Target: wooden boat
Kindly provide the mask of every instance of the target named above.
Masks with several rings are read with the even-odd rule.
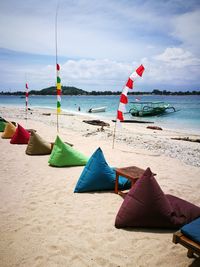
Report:
[[[87,111],[90,113],[106,112],[104,111],[106,111],[106,107],[100,107],[96,108],[91,108]]]
[[[162,115],[168,113],[174,112],[176,111],[174,107],[167,103],[163,102],[159,101],[161,102],[131,102],[132,104],[132,106],[129,112],[133,116],[140,117],[147,116],[151,116]]]

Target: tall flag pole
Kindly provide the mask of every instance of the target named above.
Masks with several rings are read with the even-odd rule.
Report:
[[[62,93],[61,86],[60,71],[60,66],[57,62],[56,64],[57,76],[56,88],[57,88],[56,92],[57,90],[57,132],[59,132],[59,128],[58,117],[61,112],[61,91]]]
[[[125,120],[124,119],[123,113],[126,112],[126,105],[128,102],[128,98],[127,96],[129,89],[133,89],[133,86],[135,81],[138,77],[142,77],[142,75],[145,69],[143,66],[144,65],[140,65],[129,77],[126,83],[126,84],[123,89],[120,97],[120,101],[119,106],[117,112],[116,120],[114,129],[113,138],[113,143],[112,148],[114,148],[114,144],[116,129],[117,124],[119,125],[121,121]]]
[[[25,98],[26,112],[26,121],[28,117],[28,91],[29,87],[28,89],[28,84],[26,81],[25,87],[26,89],[25,94]]]
[[[59,115],[61,112],[61,93],[62,91],[61,86],[60,69],[60,65],[58,63],[58,57],[57,46],[58,48],[57,41],[57,22],[58,12],[59,2],[58,2],[56,11],[55,24],[55,38],[56,54],[56,85],[57,101],[57,132],[59,132]]]

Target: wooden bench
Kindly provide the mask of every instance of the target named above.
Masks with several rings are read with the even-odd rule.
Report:
[[[135,182],[142,176],[145,171],[144,169],[139,168],[135,166],[129,166],[131,167],[117,168],[116,167],[116,172],[115,189],[115,193],[118,194],[118,187],[119,177],[120,175],[130,180],[131,182],[131,187],[134,186]]]
[[[200,256],[200,244],[199,244],[196,242],[192,240],[187,237],[179,230],[180,231],[175,232],[173,235],[173,243],[177,244],[178,243],[182,245],[186,248],[188,249],[187,256],[190,258],[194,257],[194,254],[198,254],[196,255]]]

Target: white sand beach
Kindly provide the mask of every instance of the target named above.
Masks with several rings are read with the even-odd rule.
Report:
[[[172,242],[173,231],[143,228],[123,229],[117,229],[114,225],[117,213],[123,201],[122,197],[112,192],[74,193],[74,189],[84,167],[75,167],[55,168],[48,165],[49,156],[29,156],[25,154],[26,145],[11,145],[10,140],[0,138],[0,157],[1,161],[0,180],[0,267],[17,266],[31,267],[42,266],[61,266],[80,267],[84,266],[135,267],[157,266],[176,267],[200,266],[200,259],[189,259],[185,248]],[[114,124],[111,120],[103,120],[109,123],[111,127],[105,127],[103,132],[100,127],[83,123],[87,116],[66,113],[59,116],[59,136],[65,141],[73,144],[75,149],[90,157],[97,148],[101,147],[108,164],[115,167],[136,166],[146,169],[148,167],[157,174],[156,179],[164,192],[177,196],[200,206],[200,143],[170,139],[174,137],[188,137],[199,140],[200,136],[178,131],[172,131],[165,129],[161,131],[148,129],[146,124],[123,124],[121,129],[117,129],[114,150],[112,146],[112,136]],[[0,115],[7,120],[16,122],[28,129],[35,129],[40,136],[48,141],[53,142],[57,134],[55,111],[49,110],[34,109],[29,111],[28,120],[25,120],[25,114],[24,109],[9,107],[0,107]],[[44,112],[50,112],[50,116],[43,115]]]

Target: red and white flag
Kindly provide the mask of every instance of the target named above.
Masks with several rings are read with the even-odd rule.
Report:
[[[28,89],[28,83],[26,83],[25,86],[25,104],[26,118],[25,117],[26,121],[28,117],[28,91],[29,87]]]
[[[28,91],[29,87],[28,89],[28,84],[27,82],[25,86],[26,88],[25,96],[26,102],[26,111],[28,111]]]
[[[126,112],[126,105],[128,102],[128,98],[127,96],[129,89],[133,89],[133,86],[135,81],[138,77],[142,77],[142,75],[145,69],[143,66],[144,65],[140,65],[129,77],[127,82],[124,88],[123,89],[122,93],[121,93],[119,106],[117,112],[117,123],[119,123],[124,120],[123,113]]]

